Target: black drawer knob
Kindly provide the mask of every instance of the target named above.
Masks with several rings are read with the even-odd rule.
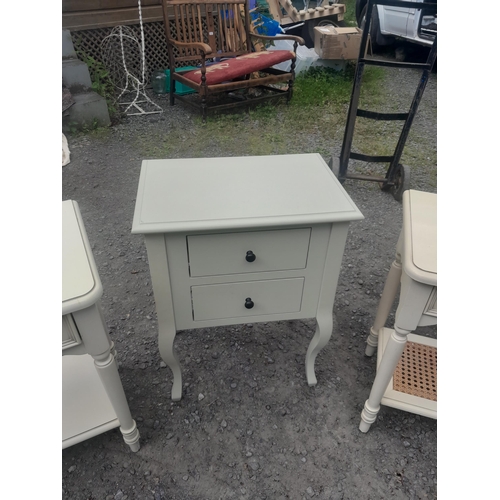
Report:
[[[250,309],[254,307],[254,303],[251,298],[246,298],[245,303],[245,307],[248,309]]]
[[[253,262],[257,259],[256,258],[255,254],[251,251],[247,251],[246,254],[246,261],[249,262]]]

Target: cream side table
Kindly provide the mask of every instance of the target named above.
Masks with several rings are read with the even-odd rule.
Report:
[[[182,395],[181,367],[173,348],[176,331],[244,323],[316,317],[317,327],[308,349],[305,362],[307,381],[310,386],[317,384],[314,368],[316,356],[331,338],[333,324],[332,312],[338,277],[350,221],[361,220],[363,216],[318,153],[297,155],[191,159],[144,160],[142,166],[131,233],[144,234],[159,325],[159,348],[161,357],[173,372],[172,400],[179,400]]]
[[[397,246],[395,259],[388,274],[374,324],[367,340],[366,355],[371,356],[378,348],[377,373],[368,399],[365,403],[359,428],[363,432],[367,432],[376,418],[382,404],[432,418],[437,418],[437,340],[410,333],[420,326],[437,325],[437,194],[408,190],[403,193],[403,227]],[[384,326],[400,285],[400,293],[394,328],[389,329]]]
[[[106,431],[119,426],[126,444],[135,452],[139,450],[139,433],[135,422],[132,418],[118,372],[113,344],[109,337],[104,322],[99,302],[102,292],[102,287],[81,216],[78,205],[75,201],[70,200],[62,202],[62,402],[62,449],[68,447]]]

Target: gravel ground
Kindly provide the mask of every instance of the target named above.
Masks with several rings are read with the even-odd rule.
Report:
[[[159,116],[132,117],[112,128],[107,137],[84,135],[68,138],[72,162],[62,170],[62,198],[78,201],[105,291],[101,302],[110,334],[116,345],[121,377],[131,410],[141,433],[141,450],[134,454],[127,448],[117,428],[62,451],[62,498],[74,500],[190,499],[424,499],[437,497],[437,421],[382,406],[377,422],[366,435],[358,432],[359,416],[375,375],[376,359],[364,357],[365,340],[371,326],[387,272],[392,261],[402,218],[402,205],[372,183],[347,180],[344,186],[366,219],[351,224],[333,311],[334,334],[316,360],[317,387],[307,387],[303,360],[314,329],[314,320],[259,323],[179,332],[174,343],[183,368],[183,399],[177,403],[170,400],[171,372],[161,360],[157,347],[157,321],[143,237],[130,233],[141,161],[136,142],[160,126],[167,133],[176,128],[189,131],[194,121],[190,111],[179,105],[169,109],[164,101],[166,112]],[[436,74],[432,75],[411,134],[427,138],[430,153],[436,149]],[[413,96],[415,80],[399,74],[386,82],[392,94]],[[426,169],[412,168],[411,188],[436,192]],[[202,149],[205,157],[226,155],[209,143]],[[435,336],[434,328],[425,328],[422,333]],[[338,154],[341,144],[333,144],[332,151]],[[307,138],[308,144],[314,144],[314,136]]]

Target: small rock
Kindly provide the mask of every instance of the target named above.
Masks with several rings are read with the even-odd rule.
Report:
[[[170,440],[174,435],[173,433],[169,432],[166,437],[167,440]]]
[[[222,420],[221,423],[221,427],[225,428],[226,426],[227,428],[227,422],[224,420]]]
[[[312,497],[316,494],[315,493],[312,488],[313,487],[308,487],[306,490],[307,494],[311,497]]]
[[[74,465],[72,465],[68,470],[69,473],[71,473],[75,471],[76,470],[76,466]]]
[[[167,364],[165,362],[161,361],[160,364],[160,368],[166,368],[167,366]]]
[[[260,467],[258,462],[249,462],[249,466],[253,471],[257,471],[259,468]]]
[[[205,397],[201,392],[198,396],[198,400],[200,401],[204,399]]]
[[[186,475],[181,478],[185,481],[186,481],[190,478],[188,477],[190,476]]]

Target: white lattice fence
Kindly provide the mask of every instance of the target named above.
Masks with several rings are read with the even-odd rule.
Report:
[[[163,21],[155,22],[143,24],[144,34],[145,51],[146,81],[150,81],[152,72],[157,69],[169,69],[168,53],[166,46],[165,34]],[[104,64],[101,52],[101,44],[104,38],[108,36],[114,27],[87,30],[75,31],[71,33],[74,46],[76,50]],[[128,28],[132,29],[139,40],[141,36],[140,29],[140,24],[135,25],[129,25]],[[139,69],[141,62],[138,54],[137,59],[132,62]],[[186,66],[193,65],[194,61],[185,61]],[[175,25],[172,20],[171,27],[175,31]]]

